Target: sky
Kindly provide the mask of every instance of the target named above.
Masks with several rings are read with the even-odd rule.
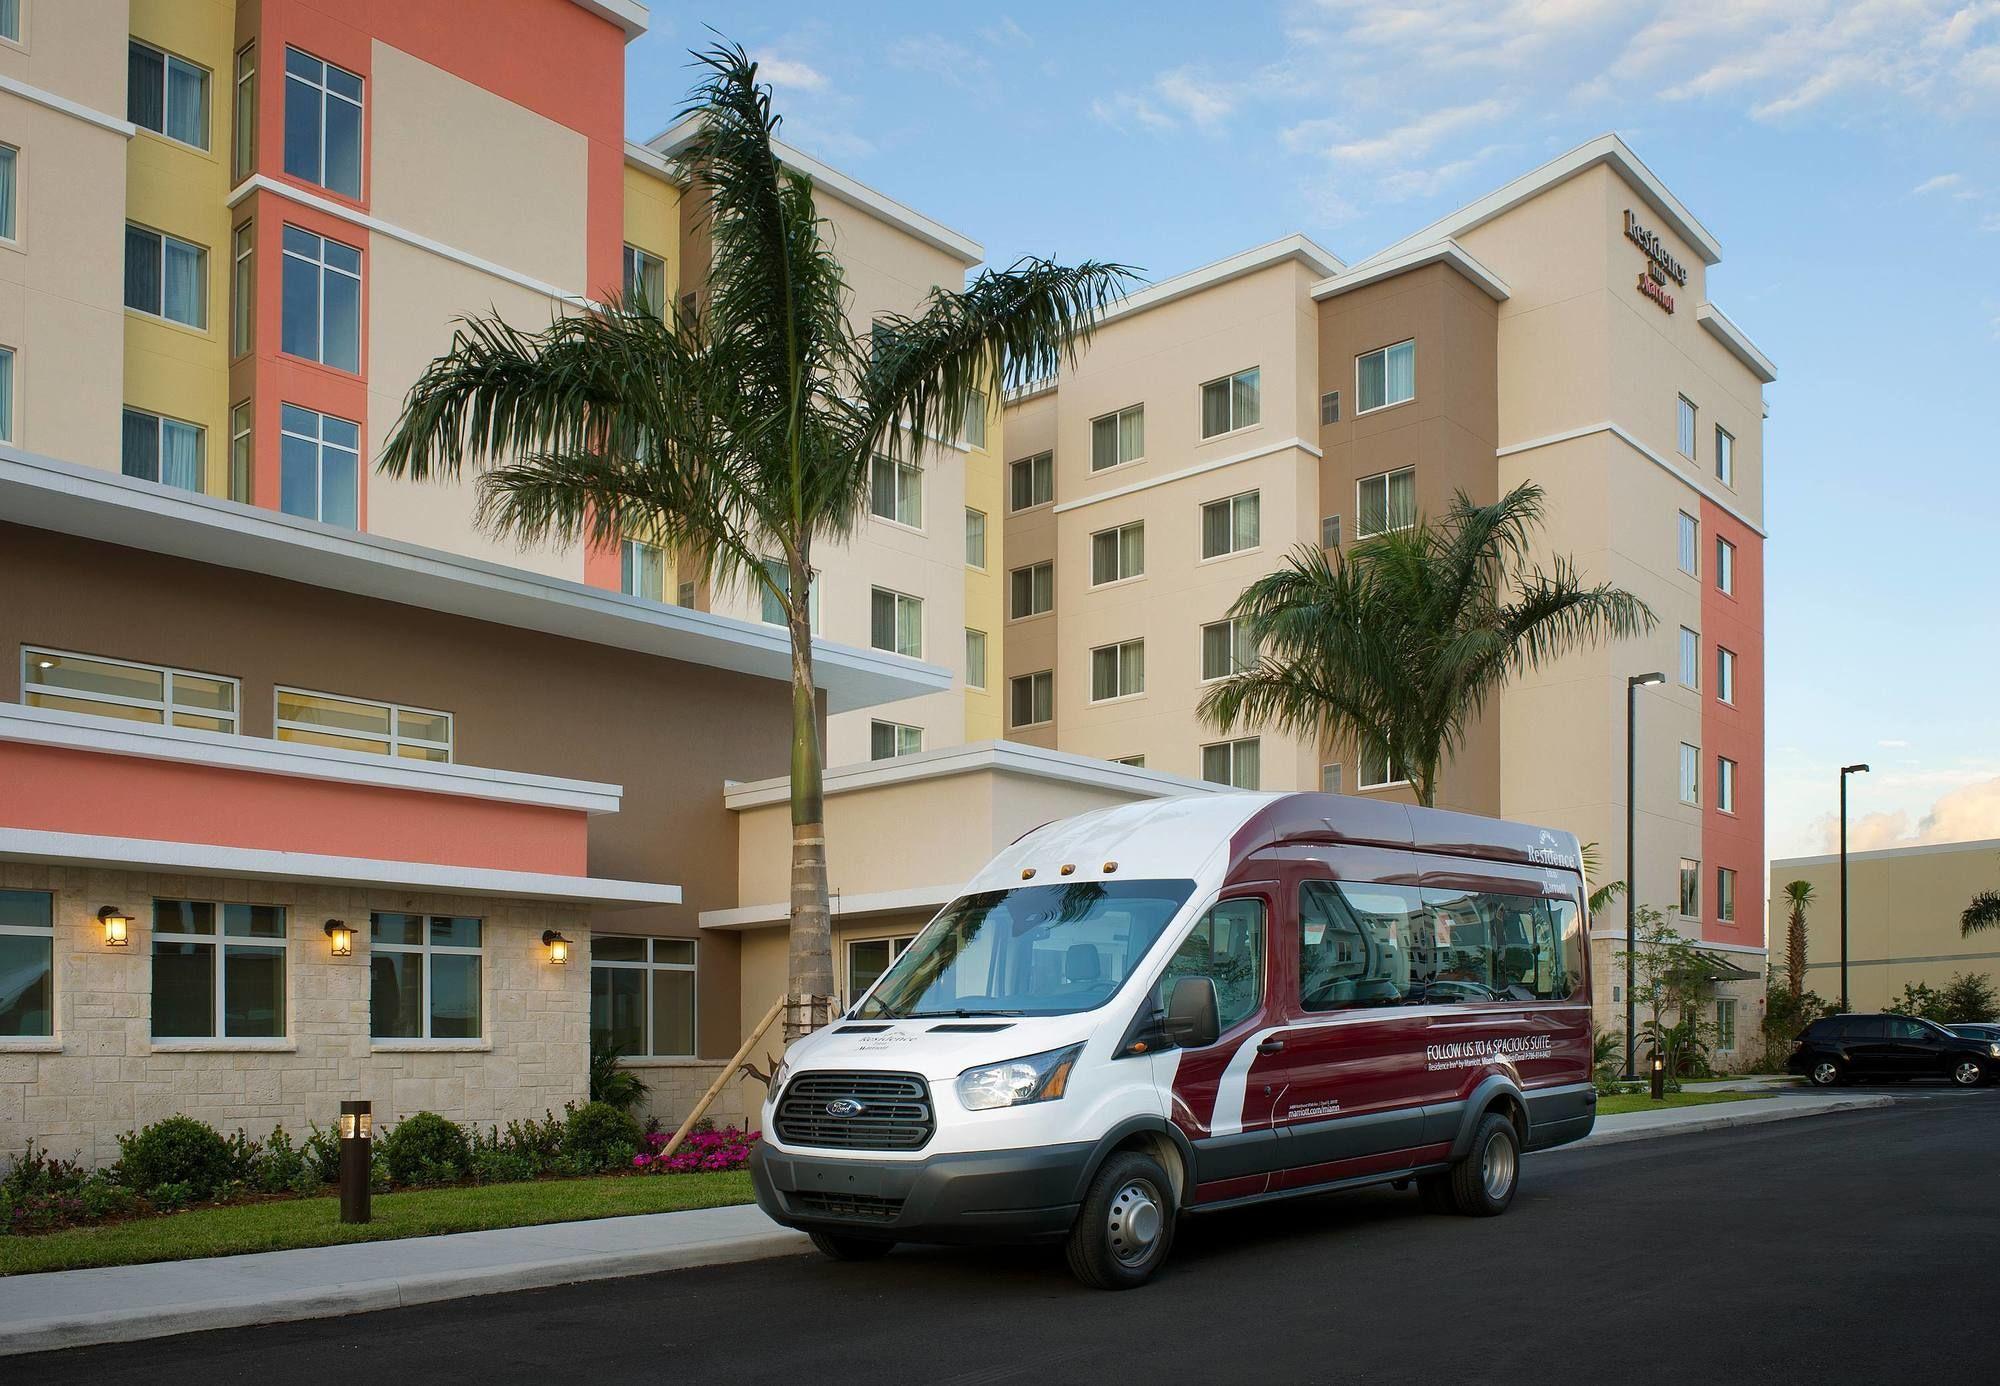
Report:
[[[784,139],[981,242],[995,265],[1026,255],[1121,261],[1159,280],[1297,230],[1351,263],[1597,134],[1616,130],[1723,244],[1708,293],[1780,368],[1766,395],[1768,853],[1774,858],[1833,850],[1839,765],[1871,763],[1851,784],[1851,847],[2000,838],[2000,190],[2000,0],[1680,0],[1468,0],[1010,4],[775,3],[654,4],[652,30],[628,48],[628,134],[645,140],[673,121],[693,80],[686,53],[723,35],[747,47],[773,85]]]

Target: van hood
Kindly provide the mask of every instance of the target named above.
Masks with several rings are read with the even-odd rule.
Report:
[[[785,1054],[789,1071],[851,1069],[914,1072],[934,1081],[951,1081],[967,1069],[1011,1060],[1083,1042],[1099,1029],[1107,1010],[1119,1002],[1116,996],[1107,1005],[1088,1012],[1050,1016],[1000,1017],[996,1016],[930,1017],[901,1020],[841,1020],[795,1043]]]

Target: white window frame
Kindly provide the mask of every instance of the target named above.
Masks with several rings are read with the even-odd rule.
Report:
[[[1716,547],[1716,589],[1724,595],[1734,595],[1733,569],[1737,546],[1719,534],[1715,537]]]
[[[1142,753],[1126,756],[1112,758],[1112,763],[1132,768],[1146,768],[1146,756]]]
[[[634,292],[643,292],[646,286],[647,272],[652,266],[658,266],[659,301],[649,303],[654,315],[664,320],[670,309],[670,297],[667,286],[665,257],[628,242],[623,242],[621,253],[622,287],[627,308],[632,306]]]
[[[1219,562],[1244,554],[1258,552],[1261,548],[1261,489],[1253,489],[1201,503],[1198,519],[1198,544],[1200,548],[1200,562]],[[1229,547],[1216,553],[1206,553],[1207,530],[1206,517],[1208,512],[1218,506],[1229,506],[1229,521],[1228,528]],[[1241,547],[1236,547],[1237,529],[1237,505],[1247,500],[1257,509],[1257,537],[1255,542]]]
[[[1412,783],[1407,774],[1397,777],[1392,757],[1385,752],[1382,758],[1382,771],[1389,777],[1378,781],[1371,781],[1368,777],[1370,767],[1368,753],[1363,750],[1357,753],[1357,791],[1362,792],[1409,787]]]
[[[352,200],[365,200],[368,189],[367,169],[369,132],[366,99],[367,79],[360,74],[344,68],[294,44],[286,44],[286,57],[293,51],[322,66],[322,74],[317,81],[293,73],[288,60],[281,64],[288,97],[292,81],[319,93],[320,103],[320,139],[317,176],[305,180],[311,185],[343,198],[351,196],[341,190],[332,188],[326,181],[329,122],[326,117],[327,103],[337,101],[356,107],[359,113],[357,129],[357,171],[361,183]],[[362,95],[358,100],[332,90],[326,81],[324,72],[330,68],[354,79],[360,86]],[[282,145],[285,102],[280,103],[280,137]],[[278,165],[283,169],[286,162],[282,148]],[[287,176],[301,178],[305,176],[287,171]]]
[[[158,311],[124,301],[125,310],[153,321],[172,324],[192,331],[206,333],[208,329],[209,268],[207,247],[143,223],[128,220],[125,224],[127,233],[126,250],[130,252],[130,233],[135,230],[158,241],[157,270],[160,293],[160,305]],[[199,307],[199,321],[191,322],[166,314],[165,288],[166,284],[165,256],[168,242],[197,253],[199,267],[199,292],[196,300]]]
[[[280,238],[281,259],[279,348],[281,353],[298,360],[306,360],[346,374],[359,374],[362,364],[363,316],[366,300],[362,273],[358,269],[351,272],[332,263],[325,257],[328,244],[353,252],[358,265],[366,261],[362,248],[320,234],[303,226],[282,222]],[[317,293],[318,338],[315,355],[303,356],[285,349],[283,315],[283,261],[294,261],[314,268]],[[352,370],[327,360],[328,320],[326,309],[327,275],[338,275],[354,282],[357,302],[354,355],[356,364]],[[318,248],[318,259],[308,257],[292,249],[285,233],[294,231],[312,238]]]
[[[1716,874],[1717,917],[1720,923],[1734,923],[1736,919],[1736,910],[1738,887],[1738,874],[1735,869],[1717,865]]]
[[[212,145],[213,73],[209,68],[149,42],[128,35],[128,62],[130,49],[142,49],[161,58],[162,125],[159,129],[131,120],[132,126],[182,147],[208,152]],[[170,78],[175,64],[194,71],[201,78],[201,99],[200,126],[203,139],[198,143],[191,143],[169,133],[165,127],[173,124],[170,115],[173,86]],[[128,100],[128,120],[131,114]]]
[[[1733,449],[1735,435],[1719,424],[1714,425],[1715,444],[1715,475],[1720,482],[1731,489],[1735,488]]]
[[[1054,490],[1053,451],[1044,451],[1011,461],[1008,472],[1008,513],[1018,513],[1053,504]],[[1022,468],[1027,468],[1029,502],[1024,505],[1016,503],[1015,478]],[[1037,499],[1036,476],[1046,473],[1048,484],[1048,495]]]
[[[1680,804],[1698,808],[1701,802],[1699,793],[1701,754],[1698,746],[1683,742],[1680,746],[1678,797]]]
[[[1089,465],[1092,475],[1145,461],[1145,446],[1144,405],[1141,401],[1094,417],[1090,421],[1091,436]],[[1112,421],[1114,443],[1112,461],[1100,464],[1095,446],[1097,425],[1107,420]],[[1130,457],[1122,456],[1124,437],[1124,424],[1128,415],[1136,415],[1139,421],[1140,447],[1138,453]]]
[[[17,247],[21,242],[20,232],[22,219],[20,201],[21,184],[20,175],[20,147],[9,142],[0,142],[0,155],[4,156],[5,177],[9,186],[10,196],[6,199],[14,219],[10,226],[0,226],[0,242]]]
[[[1717,1049],[1721,1052],[1733,1053],[1736,1048],[1739,1012],[1737,999],[1732,997],[1715,997],[1716,1017]]]
[[[489,1019],[488,990],[492,980],[492,969],[487,967],[487,916],[455,915],[423,910],[383,910],[370,912],[368,945],[371,953],[420,954],[423,958],[423,1023],[421,1036],[376,1036],[373,1032],[372,1006],[369,1024],[369,1041],[372,1048],[484,1045],[489,1042]],[[479,1034],[469,1037],[434,1037],[432,1033],[435,972],[431,960],[435,956],[475,956],[479,958]],[[413,945],[375,942],[372,929],[374,915],[385,913],[412,916],[422,919],[421,942]],[[475,947],[433,944],[429,936],[433,919],[474,918],[479,923],[481,943]]]
[[[4,1053],[9,1046],[18,1046],[22,1041],[35,1042],[55,1038],[59,976],[54,940],[55,907],[53,891],[22,887],[6,887],[1,893],[42,896],[47,902],[49,922],[47,926],[0,924],[0,936],[29,938],[48,942],[50,967],[48,980],[50,1000],[48,1028],[40,1033],[0,1036],[0,1053]]]
[[[250,504],[254,485],[254,420],[252,403],[248,399],[232,404],[230,414],[229,499],[242,504]]]
[[[869,513],[872,518],[917,532],[924,530],[924,493],[922,468],[914,462],[901,461],[879,453],[871,459],[869,483]],[[882,467],[894,468],[890,482],[890,502],[895,514],[884,514],[876,508],[877,476]],[[905,518],[905,510],[914,511],[914,519]]]
[[[1735,702],[1736,680],[1736,653],[1717,643],[1715,647],[1717,671],[1716,697],[1722,703],[1733,706]]]
[[[289,401],[282,401],[280,407],[280,508],[282,512],[283,439],[293,438],[314,444],[314,485],[315,515],[302,517],[321,523],[335,524],[324,517],[325,485],[324,478],[326,451],[349,452],[344,445],[329,442],[325,436],[325,423],[329,420],[350,425],[357,429],[357,447],[351,450],[355,453],[355,511],[358,524],[360,514],[362,489],[365,485],[364,456],[365,432],[358,422]],[[287,406],[312,416],[316,421],[316,434],[304,434],[284,427],[284,410]]]
[[[157,995],[158,982],[152,945],[160,942],[209,946],[211,950],[213,1012],[210,1032],[205,1035],[159,1036],[151,1034],[150,1003],[148,1043],[158,1049],[193,1046],[207,1047],[220,1043],[247,1048],[290,1048],[293,1013],[290,948],[291,912],[287,906],[262,902],[224,901],[193,897],[151,897],[155,912],[161,902],[209,905],[212,910],[216,928],[213,934],[183,933],[152,927],[147,952],[149,1004]],[[239,1036],[225,1034],[227,971],[225,954],[232,945],[226,931],[226,910],[232,905],[277,910],[284,924],[284,935],[274,938],[235,936],[235,949],[279,954],[284,1023],[276,1036]]]
[[[241,728],[242,687],[238,678],[43,646],[23,646],[21,657],[21,702],[27,706],[35,695],[74,701],[151,710],[162,714],[157,725],[174,726],[176,714],[231,723],[230,734],[236,734]],[[162,675],[162,698],[156,701],[47,685],[35,678],[36,658],[44,656],[83,660]],[[229,685],[232,690],[233,708],[227,712],[176,703],[172,684],[176,675]]]
[[[852,949],[858,945],[884,943],[889,946],[889,962],[880,975],[885,975],[888,969],[893,967],[910,944],[915,941],[916,933],[902,935],[855,937],[843,938],[841,956],[842,973],[840,983],[848,1004],[852,1005],[859,999],[860,993],[855,987],[853,981]]]
[[[1054,598],[1053,560],[1044,560],[1009,570],[1007,599],[1009,621],[1017,621],[1031,619],[1053,612]],[[1033,575],[1045,568],[1049,572],[1048,605],[1035,608],[1035,580]],[[1028,605],[1030,609],[1025,611],[1017,610],[1015,600],[1015,576],[1028,573]]]
[[[232,125],[231,158],[232,183],[241,183],[256,171],[257,134],[256,101],[256,44],[253,40],[234,53],[234,79],[232,89]]]
[[[0,41],[17,46],[24,46],[24,0],[10,0],[9,4],[0,9],[0,12],[12,16],[12,32],[0,26]]]
[[[12,347],[0,346],[0,442],[14,443],[14,420],[19,376],[17,351]]]
[[[923,659],[924,635],[924,602],[922,598],[886,587],[870,586],[870,638],[871,648],[916,659]],[[873,614],[877,594],[893,597],[893,626],[892,639],[897,639],[903,627],[904,603],[910,604],[915,608],[917,639],[915,649],[903,649],[896,646],[882,646],[874,643]]]
[[[871,748],[870,755],[871,761],[894,759],[922,753],[923,749],[923,727],[912,724],[907,724],[877,718],[870,721]],[[894,749],[886,756],[876,754],[874,740],[877,733],[885,730],[890,733]]]
[[[1091,683],[1088,701],[1099,705],[1133,700],[1145,696],[1145,642],[1143,638],[1137,638],[1090,648]],[[1096,674],[1100,654],[1110,654],[1114,692],[1103,696],[1098,695]],[[1127,690],[1128,665],[1136,667],[1136,686]]]
[[[1691,461],[1698,461],[1697,453],[1699,420],[1699,410],[1693,401],[1684,395],[1677,395],[1677,451]]]
[[[285,741],[284,731],[333,736],[362,741],[374,741],[384,739],[367,732],[284,719],[279,714],[284,694],[320,698],[386,711],[389,730],[383,755],[400,759],[403,746],[442,750],[445,754],[443,763],[452,763],[455,758],[455,715],[447,711],[288,685],[275,685],[273,693],[273,738]],[[444,718],[448,736],[441,742],[425,738],[402,735],[399,716],[405,712],[418,716]]]
[[[1199,751],[1198,775],[1207,783],[1224,784],[1232,788],[1255,790],[1261,789],[1261,737],[1252,736],[1202,744]],[[1207,774],[1207,760],[1209,751],[1227,748],[1230,760],[1229,778],[1225,780],[1211,780]],[[1253,748],[1258,761],[1257,783],[1248,785],[1241,784],[1241,753],[1246,748]]]
[[[1701,663],[1701,645],[1699,633],[1684,626],[1680,627],[1678,680],[1682,686],[1698,691],[1701,686],[1699,682]]]
[[[1677,511],[1677,568],[1688,576],[1699,577],[1700,526],[1698,518],[1685,511]]]
[[[1009,689],[1008,724],[1014,728],[1030,728],[1051,725],[1054,721],[1053,670],[1042,670],[1011,677],[1008,682]],[[1029,710],[1032,717],[1036,700],[1035,691],[1041,684],[1044,680],[1049,690],[1048,706],[1050,715],[1042,719],[1023,722],[1014,719],[1017,710],[1016,693],[1019,686],[1027,684],[1029,691]]]
[[[1679,918],[1690,920],[1699,920],[1701,916],[1700,892],[1702,863],[1700,859],[1679,858],[1678,891],[1676,907]],[[1685,909],[1688,883],[1691,879],[1694,887],[1694,908],[1692,912]]]
[[[255,296],[255,222],[246,220],[232,228],[230,355],[232,360],[238,359],[254,350],[256,305]],[[324,306],[322,301],[322,338],[324,334]]]
[[[1356,484],[1357,517],[1355,535],[1357,541],[1379,535],[1413,529],[1416,523],[1415,466],[1410,466],[1387,471],[1360,478]],[[1392,525],[1389,509],[1390,488],[1393,481],[1404,474],[1410,476],[1410,510],[1408,522]],[[1381,511],[1384,521],[1384,528],[1371,530],[1366,527],[1367,504],[1364,498],[1366,490],[1373,483],[1379,483],[1383,492]]]
[[[966,684],[969,689],[985,692],[988,687],[988,673],[989,645],[987,633],[968,626],[965,630],[966,638]],[[975,639],[978,646],[979,657],[975,664],[973,650]]]
[[[1344,792],[1343,786],[1344,772],[1342,762],[1330,762],[1320,765],[1320,792],[1336,794]]]
[[[984,572],[988,570],[988,518],[985,512],[968,506],[965,510],[966,536],[966,566],[975,571]],[[975,534],[977,538],[978,561],[973,558]]]
[[[1138,520],[1096,531],[1091,534],[1091,587],[1102,588],[1136,580],[1145,576],[1144,533],[1145,529],[1144,520]],[[1097,570],[1098,540],[1107,535],[1112,536],[1114,573],[1110,578],[1100,578]],[[1134,572],[1124,572],[1125,543],[1124,537],[1128,531],[1137,531],[1139,536],[1139,566]]]
[[[134,415],[151,419],[154,425],[155,441],[155,476],[134,478],[177,489],[190,489],[191,494],[206,494],[206,429],[192,422],[125,405],[121,411],[120,451],[121,475],[134,476],[125,470],[123,424],[124,415]],[[167,425],[192,430],[196,437],[197,464],[199,469],[199,485],[194,488],[181,488],[165,480],[159,472],[165,456],[164,439]]]
[[[985,451],[987,447],[987,415],[990,407],[988,397],[984,391],[975,389],[968,392],[960,434],[960,444],[967,450]]]
[[[1736,814],[1736,788],[1739,769],[1738,762],[1728,757],[1717,755],[1717,797],[1716,806],[1719,813]]]
[[[821,599],[823,587],[820,572],[815,569],[810,572],[808,600],[808,623],[810,633],[816,636],[824,634]],[[786,623],[782,616],[782,607],[778,619],[772,619],[771,608],[774,599],[762,583],[756,583],[756,590],[759,606],[759,621],[764,624],[784,627]],[[789,595],[789,567],[781,557],[764,557],[766,571],[782,581],[784,589]]]
[[[620,589],[623,594],[644,600],[665,604],[666,556],[663,548],[643,540],[627,537],[620,541]],[[644,570],[650,563],[661,579],[658,593],[637,590]]]
[[[1218,682],[1240,673],[1257,659],[1258,651],[1255,645],[1251,646],[1247,662],[1240,659],[1239,636],[1249,630],[1248,622],[1241,618],[1225,618],[1219,621],[1203,623],[1199,629],[1200,647],[1198,653],[1199,683],[1206,684]],[[1231,668],[1220,674],[1209,674],[1207,657],[1209,631],[1227,627]]]
[[[644,1017],[643,1053],[620,1056],[623,1063],[635,1063],[653,1059],[691,1059],[697,1057],[699,1046],[699,940],[651,936],[592,933],[592,942],[613,938],[644,941],[646,955],[644,961],[601,960],[591,955],[588,965],[591,970],[602,968],[641,972],[645,976],[642,988]],[[688,1053],[662,1053],[658,1046],[653,972],[693,973],[697,980],[690,993],[691,1018],[690,1033],[694,1041]],[[660,942],[686,944],[694,951],[690,962],[663,962],[657,958],[655,945]]]
[[[1197,419],[1201,442],[1206,442],[1261,426],[1261,366],[1253,366],[1202,382],[1197,388]],[[1205,397],[1209,387],[1220,384],[1226,385],[1229,402],[1229,425],[1213,434],[1206,431]],[[1236,383],[1246,377],[1254,377],[1257,402],[1257,418],[1241,422],[1235,417]]]
[[[1355,384],[1356,418],[1413,401],[1416,397],[1415,345],[1413,336],[1355,356]],[[1411,348],[1412,362],[1410,394],[1399,399],[1389,399],[1387,356],[1389,352],[1406,345]],[[1383,357],[1384,390],[1384,403],[1368,408],[1359,407],[1364,395],[1361,386],[1361,372],[1366,361],[1377,356]]]

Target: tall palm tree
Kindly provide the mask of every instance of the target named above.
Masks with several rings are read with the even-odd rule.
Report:
[[[1784,893],[1790,905],[1787,924],[1786,955],[1787,988],[1792,999],[1797,1002],[1802,996],[1807,960],[1807,909],[1815,902],[1816,894],[1813,884],[1804,880],[1795,880],[1784,886]]]
[[[1373,536],[1334,556],[1304,544],[1277,570],[1254,581],[1232,607],[1231,616],[1245,621],[1259,654],[1249,667],[1210,687],[1200,702],[1201,715],[1225,732],[1241,723],[1265,724],[1324,745],[1345,737],[1410,781],[1420,804],[1434,804],[1441,765],[1462,744],[1467,724],[1510,677],[1603,639],[1621,639],[1653,629],[1657,617],[1640,598],[1608,584],[1585,586],[1572,560],[1558,556],[1547,570],[1531,564],[1528,548],[1544,517],[1543,488],[1527,481],[1490,505],[1475,505],[1461,490],[1439,523],[1421,517],[1405,528]]]
[[[490,316],[462,320],[447,351],[415,383],[377,469],[425,481],[478,471],[480,523],[529,544],[551,538],[610,546],[630,535],[665,545],[726,583],[748,583],[784,611],[791,642],[793,843],[788,988],[794,999],[833,995],[819,726],[810,623],[814,546],[850,534],[862,516],[874,456],[919,463],[929,440],[958,435],[967,415],[1011,380],[1055,373],[1131,277],[1125,267],[1091,261],[1070,268],[1035,258],[979,274],[963,291],[936,288],[914,316],[890,315],[857,332],[842,269],[826,239],[809,177],[779,162],[769,90],[740,46],[718,46],[694,55],[703,75],[684,114],[700,118],[686,158],[714,249],[700,314],[626,301],[558,317],[545,330],[526,332]]]

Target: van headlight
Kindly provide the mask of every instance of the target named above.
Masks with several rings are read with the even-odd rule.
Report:
[[[1079,1044],[1063,1049],[1049,1051],[988,1066],[966,1070],[957,1079],[957,1092],[962,1103],[968,1110],[985,1110],[1059,1099],[1064,1095],[1069,1078],[1083,1046]]]

